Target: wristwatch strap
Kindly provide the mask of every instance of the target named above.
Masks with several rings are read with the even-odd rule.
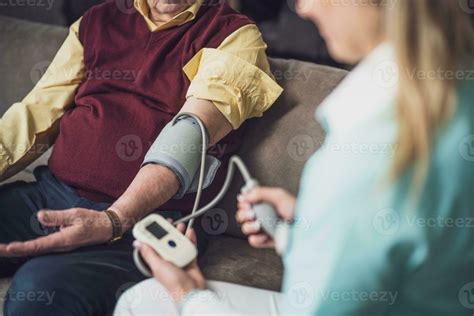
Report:
[[[109,243],[113,243],[121,239],[122,239],[123,233],[123,227],[121,221],[119,217],[114,211],[110,210],[105,210],[104,212],[108,217],[110,220],[112,224],[113,234],[112,238]]]

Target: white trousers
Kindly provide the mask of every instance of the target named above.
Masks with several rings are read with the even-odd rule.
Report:
[[[268,315],[275,316],[279,314],[283,295],[281,293],[222,282],[210,281],[208,284],[209,289],[216,293],[220,301],[230,307],[238,313],[244,315],[260,315],[264,316]],[[167,291],[159,282],[154,279],[150,279],[136,285],[124,293],[119,300],[114,315],[117,316],[124,316],[141,315],[139,316],[164,315],[168,316],[180,315],[177,307],[172,301]],[[217,309],[213,315],[221,315]]]

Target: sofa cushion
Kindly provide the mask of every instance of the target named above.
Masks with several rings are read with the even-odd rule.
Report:
[[[246,240],[225,236],[220,236],[216,237],[211,237],[209,241],[209,246],[205,256],[200,260],[200,265],[206,278],[210,280],[217,280],[276,291],[280,291],[283,269],[281,258],[277,256],[273,250],[259,250],[251,247]]]
[[[3,77],[0,86],[0,116],[10,106],[15,102],[21,101],[45,72],[68,33],[67,29],[59,27],[36,23],[27,22],[16,19],[0,16],[0,50],[1,54],[0,63],[0,73]]]
[[[259,181],[261,185],[283,187],[296,195],[299,188],[299,183],[305,162],[322,144],[324,140],[324,133],[322,127],[316,122],[315,113],[318,106],[342,79],[348,73],[343,70],[293,60],[271,59],[272,70],[279,83],[286,90],[280,98],[261,118],[251,120],[246,131],[244,144],[239,154],[248,166],[252,175]],[[218,207],[226,211],[228,227],[227,233],[233,236],[241,236],[240,230],[234,218],[236,203],[236,197],[243,184],[241,177],[235,177],[228,193]]]

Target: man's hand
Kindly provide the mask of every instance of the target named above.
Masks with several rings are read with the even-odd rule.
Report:
[[[206,281],[199,267],[196,258],[190,265],[184,269],[181,269],[160,257],[154,250],[154,249],[143,243],[137,241],[133,244],[140,252],[143,258],[150,268],[155,278],[167,289],[173,300],[177,304],[179,304],[185,295],[195,289],[206,289]],[[196,235],[193,229],[189,229],[187,236],[195,245],[197,242]],[[185,224],[181,224],[177,227],[181,232],[185,231]]]
[[[293,221],[295,214],[295,210],[296,200],[294,196],[285,190],[277,188],[269,188],[259,187],[246,194],[243,194],[238,197],[238,210],[236,214],[236,219],[241,225],[242,232],[247,236],[250,245],[255,248],[275,248],[275,243],[272,238],[262,231],[260,223],[255,220],[255,213],[251,210],[251,205],[264,202],[273,205],[278,215],[283,219],[287,221]]]
[[[13,242],[9,244],[0,244],[0,257],[20,257],[35,256],[48,253],[61,252],[67,252],[82,247],[93,245],[107,243],[112,237],[112,223],[105,213],[92,210],[78,208],[61,211],[40,211],[38,214],[38,219],[41,224],[46,227],[60,227],[60,231],[44,237],[29,241],[23,242]]]

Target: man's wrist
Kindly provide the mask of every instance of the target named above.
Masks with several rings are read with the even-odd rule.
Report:
[[[111,243],[117,241],[121,239],[124,233],[123,225],[121,220],[115,211],[111,210],[105,210],[104,212],[107,216],[111,223],[112,227],[112,236],[110,240],[109,240]]]
[[[125,215],[123,213],[120,208],[119,208],[114,205],[112,205],[112,206],[107,209],[111,211],[112,211],[117,215],[120,220],[122,227],[122,232],[123,234],[129,230],[136,224],[136,220],[133,218],[128,217]]]

